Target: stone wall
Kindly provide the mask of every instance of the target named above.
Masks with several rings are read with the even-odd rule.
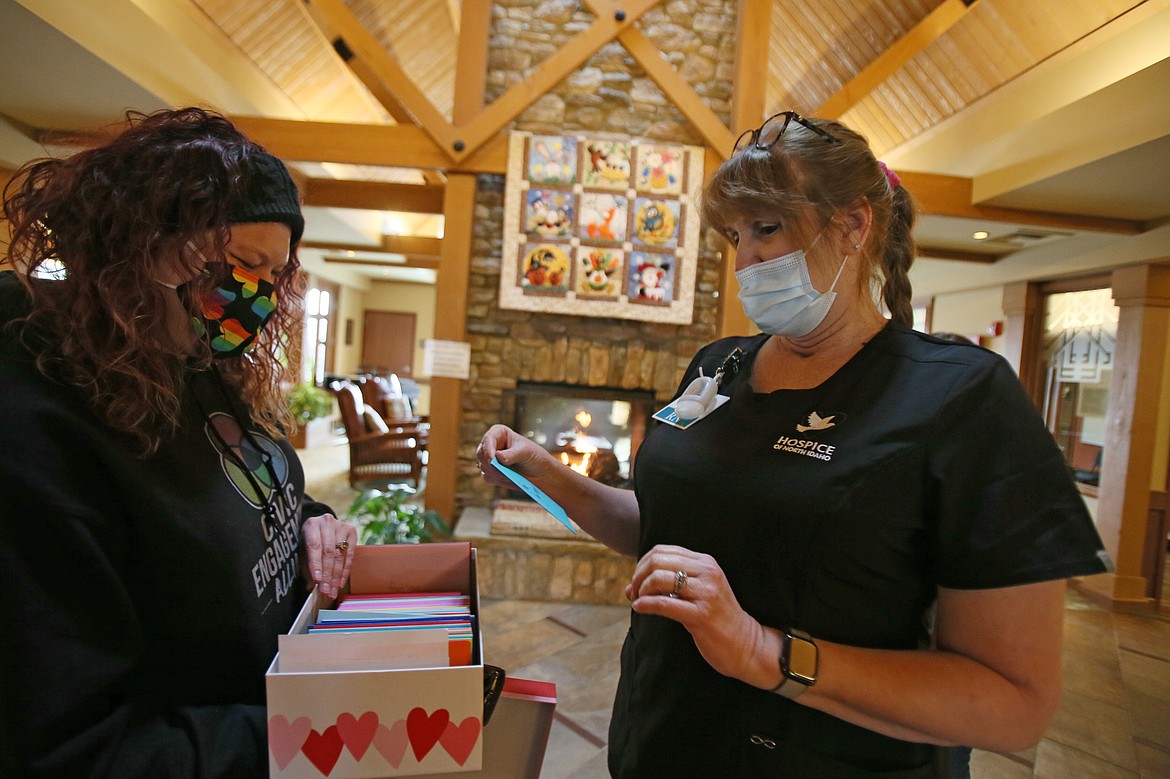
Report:
[[[497,176],[479,177],[467,309],[467,338],[471,345],[471,372],[464,387],[457,506],[488,506],[496,492],[482,483],[474,464],[474,451],[483,433],[493,422],[512,423],[514,407],[510,393],[519,381],[552,382],[593,387],[650,390],[661,400],[669,400],[694,352],[716,336],[721,281],[720,240],[702,231],[693,322],[688,326],[505,310],[497,308],[504,209],[504,178]],[[582,132],[701,145],[704,141],[618,42],[604,47],[519,117],[513,129],[556,134]],[[736,0],[667,0],[636,23],[726,124],[730,108]],[[497,0],[493,7],[486,100],[492,101],[589,25],[593,18],[576,0]]]

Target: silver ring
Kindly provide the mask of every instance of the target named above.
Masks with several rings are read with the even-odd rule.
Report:
[[[673,594],[680,595],[686,588],[688,581],[688,576],[686,572],[680,570],[676,572],[673,590]]]

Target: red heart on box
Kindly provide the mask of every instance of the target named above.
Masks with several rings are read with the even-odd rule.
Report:
[[[360,761],[372,742],[378,726],[378,716],[375,712],[367,711],[359,718],[355,718],[351,713],[343,713],[338,716],[336,723],[338,732],[343,743],[356,760]]]
[[[461,766],[466,762],[478,740],[482,725],[477,717],[468,717],[457,727],[452,721],[448,723],[440,739],[441,745],[454,760]]]
[[[269,719],[269,747],[279,769],[283,770],[300,751],[311,729],[311,720],[307,717],[299,717],[290,724],[284,715],[276,715]]]
[[[376,730],[373,742],[374,749],[397,770],[405,753],[408,741],[406,730],[406,722],[398,719],[389,730],[385,725],[379,724]]]
[[[342,741],[336,725],[331,725],[320,733],[314,730],[310,731],[301,750],[323,775],[329,776],[339,757],[342,749]]]
[[[429,716],[422,707],[416,707],[409,712],[407,718],[407,733],[417,761],[421,762],[439,740],[448,725],[450,716],[446,709],[439,709]]]

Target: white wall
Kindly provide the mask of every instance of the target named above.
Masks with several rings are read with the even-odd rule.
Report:
[[[335,315],[336,319],[336,342],[334,354],[334,372],[340,374],[356,374],[360,360],[362,343],[362,323],[366,294],[363,290],[343,285],[340,289],[339,300]],[[345,343],[345,337],[347,322],[351,322],[352,338],[350,345]]]
[[[987,337],[995,323],[1004,321],[1002,303],[1003,287],[990,287],[981,289],[935,295],[931,327],[931,332],[950,332],[968,336],[978,340],[980,336]],[[984,341],[984,345],[993,350],[1003,353],[1003,335]]]

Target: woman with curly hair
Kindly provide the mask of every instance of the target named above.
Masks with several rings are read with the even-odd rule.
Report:
[[[296,249],[304,228],[297,189],[284,165],[216,113],[190,108],[147,115],[130,112],[125,130],[102,144],[62,159],[41,159],[25,165],[4,189],[3,214],[9,234],[6,272],[0,272],[0,562],[9,586],[0,615],[6,633],[0,644],[3,771],[4,776],[264,776],[267,772],[264,672],[303,600],[307,582],[334,596],[348,577],[355,530],[303,494],[304,473],[283,432],[290,422],[280,387],[302,307]]]

